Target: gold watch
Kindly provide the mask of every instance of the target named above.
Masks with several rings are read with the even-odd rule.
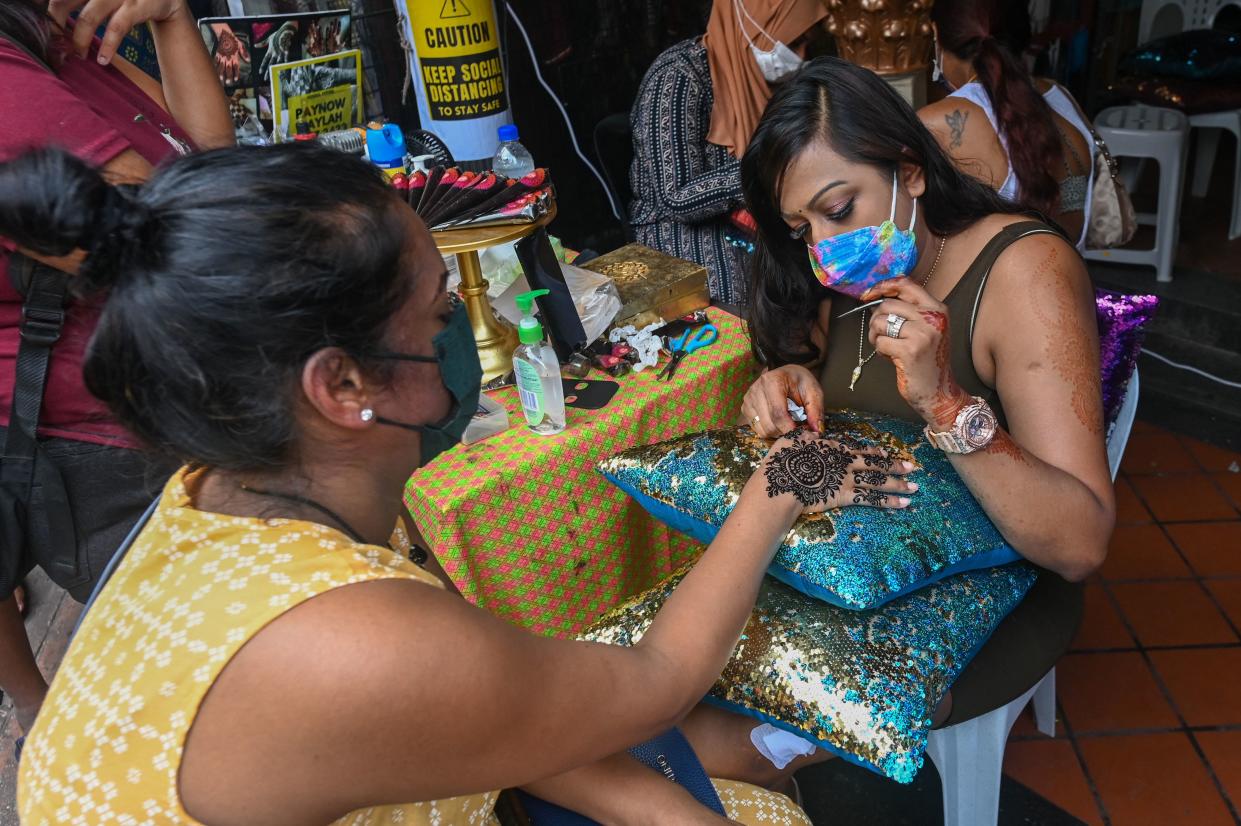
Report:
[[[993,440],[998,428],[998,420],[986,401],[980,397],[974,396],[971,403],[962,408],[958,413],[951,429],[945,432],[934,432],[928,424],[924,429],[924,434],[928,442],[945,453],[966,454],[974,452],[987,446]]]

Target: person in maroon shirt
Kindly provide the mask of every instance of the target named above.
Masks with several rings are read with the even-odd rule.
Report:
[[[185,0],[3,0],[0,11],[0,162],[39,146],[58,146],[99,167],[115,182],[142,182],[166,157],[235,143],[225,95]],[[89,567],[91,580],[70,591],[76,600],[84,601],[109,558],[159,487],[132,439],[85,388],[80,365],[99,313],[96,302],[74,302],[68,306],[62,336],[52,350],[38,432],[41,445],[64,477],[79,543],[76,553]],[[23,732],[31,726],[48,688],[28,644],[16,592],[0,593],[0,688],[11,697]],[[4,441],[14,385],[22,298],[9,279],[9,260],[15,246],[0,237],[0,445]],[[115,55],[122,38],[135,25],[150,23],[162,75],[158,82]],[[81,254],[45,263],[73,274]],[[103,40],[94,39],[95,30],[106,25]],[[68,19],[77,10],[76,24]]]

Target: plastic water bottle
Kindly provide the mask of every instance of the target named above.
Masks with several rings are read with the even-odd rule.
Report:
[[[498,132],[500,144],[493,158],[492,170],[498,175],[519,179],[535,169],[535,165],[532,157],[528,150],[519,142],[519,134],[516,126],[511,124],[499,127]]]

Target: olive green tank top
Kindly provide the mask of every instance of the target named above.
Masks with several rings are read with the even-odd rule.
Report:
[[[868,360],[853,391],[849,390],[850,377],[858,362],[858,343],[864,317],[868,323],[872,314],[868,311],[837,319],[840,314],[857,306],[859,301],[838,294],[833,300],[825,362],[820,375],[826,406],[830,408],[842,407],[896,417],[921,424],[923,418],[907,404],[897,389],[895,369],[891,361],[879,354]],[[1002,426],[1006,426],[1006,418],[997,393],[980,379],[972,361],[972,338],[982,294],[994,262],[1007,247],[1020,238],[1039,233],[1060,234],[1046,224],[1036,221],[1021,221],[1005,227],[988,242],[944,300],[948,308],[951,364],[956,381],[970,394],[984,398],[992,408]],[[869,341],[863,341],[863,353],[868,356],[873,350]]]

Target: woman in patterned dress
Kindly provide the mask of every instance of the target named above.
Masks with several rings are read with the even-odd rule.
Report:
[[[494,823],[492,790],[517,785],[607,823],[719,823],[725,820],[623,751],[683,720],[716,679],[738,639],[774,550],[798,515],[848,502],[862,483],[849,479],[816,497],[768,485],[766,459],[717,538],[632,649],[551,639],[510,626],[445,589],[436,574],[413,563],[397,521],[410,472],[456,442],[476,405],[481,370],[465,310],[446,293],[446,271],[426,228],[373,167],[329,148],[290,145],[203,153],[168,165],[136,192],[111,187],[95,170],[61,152],[41,151],[0,167],[0,232],[42,256],[86,251],[78,287],[109,291],[84,369],[87,385],[142,441],[182,461],[152,518],[81,625],[55,679],[22,761],[18,805],[25,825],[117,822],[173,824]],[[745,783],[716,781],[729,818],[744,823],[806,824],[804,814],[785,797]],[[709,774],[737,778],[748,773],[692,725],[687,731]],[[906,506],[910,488],[896,475],[883,491],[868,490],[885,508]],[[785,438],[775,451],[801,445]]]
[[[635,155],[630,176],[635,198],[629,216],[639,243],[703,265],[707,270],[712,298],[727,305],[741,305],[746,301],[745,254],[728,236],[743,237],[729,221],[729,214],[743,207],[739,160],[771,94],[771,85],[793,70],[806,55],[808,36],[827,13],[821,0],[715,0],[705,36],[676,43],[655,60],[643,80],[631,115]]]

